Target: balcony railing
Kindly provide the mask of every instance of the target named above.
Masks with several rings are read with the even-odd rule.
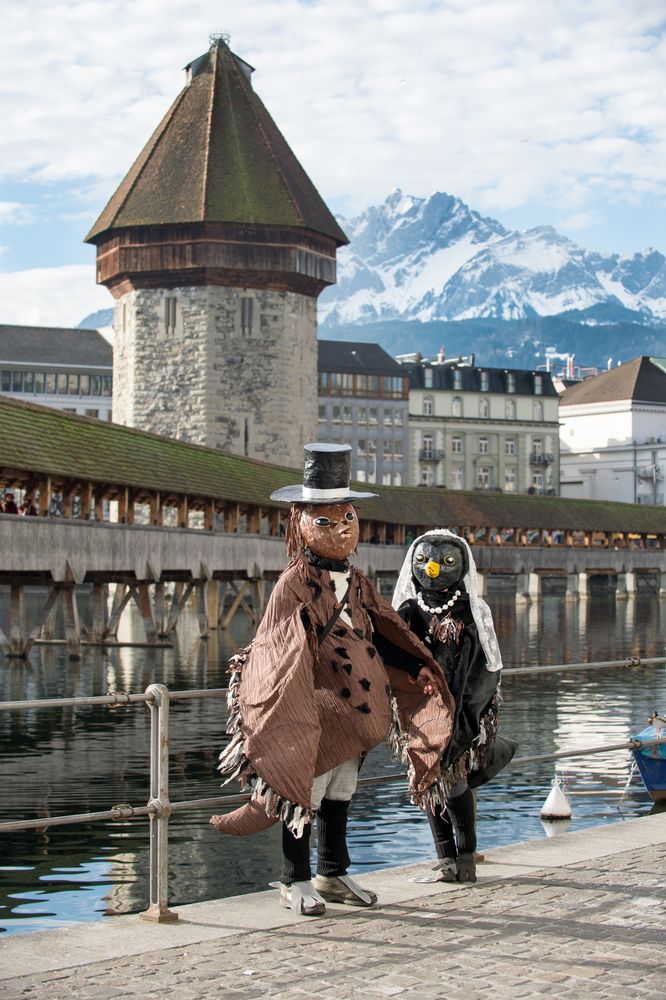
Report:
[[[441,449],[429,449],[425,448],[419,450],[418,456],[420,461],[427,462],[438,462],[444,459],[444,451]]]
[[[552,464],[554,460],[554,455],[551,453],[532,453],[530,456],[530,464],[537,465],[545,465]]]

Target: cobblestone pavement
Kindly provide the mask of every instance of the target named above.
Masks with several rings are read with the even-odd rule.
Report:
[[[324,919],[295,919],[293,924],[268,931],[248,931],[226,938],[53,972],[6,980],[0,987],[1,1000],[53,1000],[131,997],[137,1000],[166,996],[171,1000],[249,1000],[253,998],[358,1000],[390,997],[457,1000],[551,997],[582,998],[663,998],[666,973],[663,952],[666,941],[666,843],[584,862],[518,875],[512,880],[487,880],[413,901],[362,911],[332,906]]]

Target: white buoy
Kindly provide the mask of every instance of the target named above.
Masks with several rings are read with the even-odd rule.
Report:
[[[551,790],[540,812],[540,818],[543,820],[566,820],[571,819],[572,813],[571,805],[562,788],[559,777],[556,776],[553,781]]]
[[[565,834],[572,824],[572,820],[568,819],[555,821],[547,820],[541,820],[542,827],[545,833],[548,838],[556,837]]]

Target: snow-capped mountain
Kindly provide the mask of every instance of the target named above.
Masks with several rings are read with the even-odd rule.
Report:
[[[666,257],[653,249],[630,256],[589,252],[547,226],[511,232],[495,220],[483,217],[455,197],[439,192],[425,199],[408,196],[396,189],[381,206],[373,206],[352,221],[340,220],[350,240],[350,246],[338,252],[338,284],[324,291],[319,300],[320,323],[326,327],[391,320],[460,320],[486,317],[506,320],[555,315],[609,305],[627,308],[645,322],[666,319]]]

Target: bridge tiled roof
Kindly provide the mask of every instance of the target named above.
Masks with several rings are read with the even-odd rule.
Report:
[[[294,470],[178,441],[116,424],[111,424],[0,396],[0,467],[27,474],[44,475],[123,486],[273,507],[284,507],[268,500],[270,493],[281,486],[302,482],[302,469]],[[512,527],[666,533],[666,509],[613,502],[576,500],[542,496],[514,496],[498,493],[470,492],[433,488],[378,486],[379,498],[362,503],[362,516],[381,522],[419,526],[439,526]],[[367,484],[358,484],[358,488],[367,489]]]

